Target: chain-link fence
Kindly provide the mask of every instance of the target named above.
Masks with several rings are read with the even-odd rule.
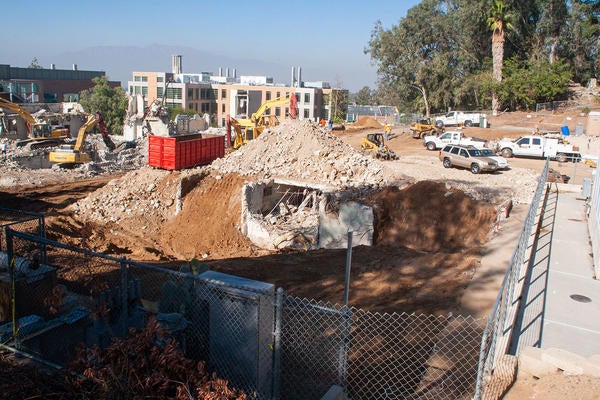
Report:
[[[399,313],[385,313],[371,312],[351,307],[327,304],[291,296],[284,296],[281,341],[281,386],[286,390],[281,392],[281,399],[320,399],[333,384],[345,388],[349,399],[451,399],[470,398],[474,393],[481,336],[481,322],[469,317],[459,316],[440,316]]]
[[[334,385],[338,385],[353,399],[451,399],[472,397],[475,388],[482,322],[468,317],[372,312],[290,296],[268,284],[206,270],[202,264],[188,263],[175,271],[78,249],[8,228],[7,246],[1,273],[9,277],[6,281],[6,294],[1,305],[8,310],[13,299],[15,314],[8,312],[0,323],[0,340],[47,361],[61,365],[73,359],[78,344],[107,346],[114,337],[122,336],[131,328],[142,328],[151,314],[167,327],[189,358],[206,361],[209,368],[256,399],[319,399]]]
[[[519,279],[522,274],[522,270],[530,253],[530,240],[539,216],[540,205],[547,192],[549,167],[549,161],[547,160],[542,172],[515,249],[510,262],[483,336],[479,364],[479,368],[475,398],[499,398],[500,393],[493,393],[503,389],[507,383],[505,379],[512,379],[515,367],[514,360],[506,356],[518,305],[520,299],[523,281]]]
[[[545,111],[554,111],[560,109],[566,109],[570,108],[577,107],[577,103],[571,100],[566,100],[562,101],[555,101],[543,103],[536,103],[536,112],[547,110]]]
[[[4,227],[8,226],[13,229],[21,232],[30,233],[38,236],[45,237],[45,220],[44,215],[23,211],[4,208],[0,207],[0,251],[6,251],[6,240]]]

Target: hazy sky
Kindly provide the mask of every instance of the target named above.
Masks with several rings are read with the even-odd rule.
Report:
[[[310,81],[324,80],[333,83],[340,82],[353,92],[366,85],[375,87],[376,73],[368,55],[363,54],[376,21],[381,20],[386,29],[396,24],[417,1],[379,0],[364,1],[312,0],[295,2],[282,0],[252,1],[235,0],[208,2],[184,0],[171,2],[167,1],[109,0],[102,1],[38,0],[8,1],[3,7],[3,30],[5,34],[0,62],[14,66],[27,67],[34,56],[46,69],[52,62],[60,69],[70,69],[72,64],[78,64],[80,69],[107,71],[110,78],[121,80],[125,78],[111,75],[111,59],[100,59],[92,61],[95,65],[86,65],[87,60],[55,59],[58,55],[97,46],[130,46],[143,47],[155,44],[188,47],[233,58],[252,59],[289,66],[303,66],[303,80]],[[199,72],[207,68],[196,66],[198,70],[187,69],[184,55],[184,72]],[[131,70],[151,70],[142,65],[134,65]],[[170,71],[170,60],[164,60],[165,71]],[[250,74],[239,69],[238,75]]]

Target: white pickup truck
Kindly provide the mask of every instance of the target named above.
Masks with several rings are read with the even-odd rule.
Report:
[[[485,114],[479,113],[471,113],[460,111],[451,111],[443,115],[435,118],[435,123],[436,127],[440,128],[446,126],[458,126],[463,125],[467,127],[474,126],[479,126],[481,120],[485,120]]]
[[[563,139],[554,137],[549,137],[530,135],[532,136],[523,136],[513,140],[507,139],[503,139],[497,143],[497,151],[501,153],[503,157],[508,158],[515,156],[525,157],[546,158],[555,159],[560,162],[577,161],[581,161],[581,154],[578,147],[573,145],[564,143]]]
[[[459,144],[467,146],[469,145],[473,146],[477,148],[482,148],[487,147],[487,140],[483,139],[475,138],[465,137],[463,133],[459,131],[448,131],[439,136],[433,135],[424,136],[423,140],[423,144],[428,150],[432,151],[443,148],[446,144]]]

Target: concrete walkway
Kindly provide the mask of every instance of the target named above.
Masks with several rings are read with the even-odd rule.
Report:
[[[519,357],[519,372],[538,376],[557,368],[572,373],[581,373],[600,376],[600,281],[594,278],[593,261],[585,210],[585,200],[581,196],[581,186],[575,185],[553,184],[542,210],[526,273],[523,278],[523,291],[513,330],[509,353]]]
[[[565,192],[566,184],[555,193],[557,198],[555,223],[552,233],[546,301],[541,336],[541,348],[559,348],[586,357],[600,353],[600,280],[594,279],[593,261],[585,211],[585,200],[580,198],[579,192]]]

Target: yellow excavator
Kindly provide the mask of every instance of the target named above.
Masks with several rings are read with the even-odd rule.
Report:
[[[79,130],[76,142],[74,145],[70,145],[62,146],[49,154],[49,161],[66,165],[70,165],[84,163],[91,161],[90,155],[84,151],[84,146],[87,135],[96,125],[98,125],[104,142],[107,147],[112,152],[116,147],[109,135],[100,111],[94,115],[89,115],[86,121]]]
[[[69,129],[65,128],[53,128],[46,122],[36,120],[26,109],[17,104],[2,98],[0,98],[0,108],[7,110],[10,110],[18,114],[21,118],[25,120],[28,130],[28,139],[20,140],[15,143],[18,146],[22,146],[29,145],[31,149],[42,147],[56,146],[62,143],[70,137]]]
[[[366,152],[372,155],[373,157],[385,160],[395,160],[399,159],[398,155],[392,150],[388,148],[385,142],[385,138],[383,133],[373,133],[371,134],[367,134],[365,138],[364,136],[361,141],[361,148]]]
[[[238,119],[228,116],[227,121],[227,133],[229,138],[231,138],[231,130],[233,129],[235,133],[235,138],[233,141],[233,148],[237,149],[249,141],[258,137],[265,129],[279,125],[279,119],[274,115],[265,115],[266,111],[275,106],[290,103],[290,109],[289,114],[291,118],[297,118],[297,104],[295,94],[291,94],[290,98],[278,98],[264,102],[248,119]]]

